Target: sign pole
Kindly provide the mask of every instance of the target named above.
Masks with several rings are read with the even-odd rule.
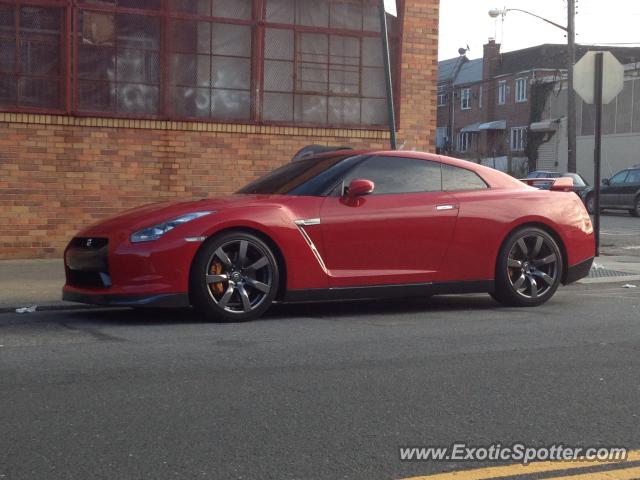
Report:
[[[379,9],[381,32],[383,52],[384,73],[385,77],[387,104],[387,113],[390,137],[390,144],[392,151],[397,149],[395,125],[395,115],[392,84],[390,63],[389,44],[387,22],[386,17],[385,4],[384,0],[379,0]]]
[[[595,114],[595,137],[594,160],[594,229],[596,248],[596,256],[599,256],[600,244],[600,197],[601,175],[601,154],[602,120],[603,92],[603,56],[602,52],[598,52],[595,57],[595,77],[594,92]]]

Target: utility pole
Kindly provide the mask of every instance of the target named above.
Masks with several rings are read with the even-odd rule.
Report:
[[[459,48],[458,51],[459,57],[457,60],[451,81],[449,99],[449,136],[449,150],[445,153],[451,154],[454,150],[455,136],[454,138],[455,116],[455,84],[462,67],[468,60],[466,56],[467,49],[463,48]]]
[[[391,150],[397,150],[395,111],[393,93],[393,89],[391,73],[388,32],[385,5],[384,0],[380,0],[379,5],[380,26],[382,39],[383,59],[384,71],[386,90],[386,95],[387,115],[390,138],[390,146]]]
[[[573,69],[575,64],[575,0],[567,0],[568,10],[567,36],[568,46],[568,63],[567,114],[568,161],[567,166],[568,171],[574,173],[577,171],[576,153],[576,98],[574,90],[574,73]]]
[[[574,75],[573,68],[575,64],[575,6],[576,0],[567,0],[568,12],[568,21],[566,27],[526,10],[516,8],[492,9],[487,12],[491,18],[503,17],[510,11],[517,11],[532,16],[552,25],[566,32],[567,38],[567,68],[568,72],[567,81],[567,124],[568,154],[567,171],[575,173],[577,168],[576,159],[576,100],[575,93],[573,89],[574,81]]]
[[[595,136],[594,159],[594,222],[595,244],[595,254],[597,258],[600,254],[600,196],[601,174],[601,152],[602,130],[603,89],[603,52],[597,52],[595,60],[595,72],[594,91],[595,113]]]

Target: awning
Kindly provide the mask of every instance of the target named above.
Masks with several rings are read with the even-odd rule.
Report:
[[[480,131],[479,126],[481,125],[480,122],[478,122],[466,126],[461,129],[460,132],[464,133],[467,132],[478,132]]]
[[[560,122],[560,118],[556,118],[554,119],[549,119],[539,122],[535,122],[530,125],[530,130],[534,132],[551,132],[556,131]]]
[[[505,130],[506,128],[506,120],[498,120],[480,124],[478,128],[480,129],[478,130]]]

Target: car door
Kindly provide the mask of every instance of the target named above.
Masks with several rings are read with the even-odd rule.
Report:
[[[326,198],[320,210],[320,227],[322,232],[324,260],[329,276],[330,287],[363,286],[430,282],[434,280],[453,236],[458,210],[455,198],[442,190],[441,169],[440,163],[421,159],[389,156],[374,156],[365,160],[347,173],[341,185],[348,185],[352,179],[367,179],[373,181],[375,186],[372,193],[351,201],[341,193],[341,186],[333,195]]]
[[[600,196],[600,205],[602,208],[611,207],[619,208],[621,203],[621,195],[624,183],[629,171],[627,170],[623,170],[612,177],[609,182],[609,185],[603,184],[601,185]]]
[[[621,188],[620,197],[620,202],[622,206],[630,208],[635,208],[635,200],[638,189],[640,189],[640,169],[633,169],[635,170],[630,170]]]

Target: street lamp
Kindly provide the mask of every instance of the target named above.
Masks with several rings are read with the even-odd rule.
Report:
[[[567,127],[568,149],[568,158],[567,171],[575,173],[577,169],[576,160],[576,107],[575,94],[573,90],[574,78],[573,71],[573,67],[575,63],[575,0],[567,0],[568,8],[568,23],[566,27],[531,12],[521,9],[514,8],[492,9],[488,12],[489,16],[494,19],[502,16],[503,21],[507,13],[511,11],[517,11],[534,17],[554,26],[566,32],[568,44],[568,56],[567,60],[568,66],[567,91]]]
[[[568,28],[538,15],[528,11],[521,9],[513,8],[505,9],[499,9],[495,8],[488,11],[488,13],[491,18],[496,18],[500,16],[504,17],[508,12],[513,11],[524,13],[544,21],[550,24],[567,32]]]

